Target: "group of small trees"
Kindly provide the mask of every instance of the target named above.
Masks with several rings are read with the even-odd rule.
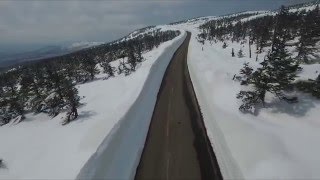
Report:
[[[36,113],[43,112],[53,117],[58,115],[62,111],[67,111],[66,117],[62,124],[67,124],[78,117],[77,109],[80,104],[80,98],[75,84],[84,83],[94,79],[96,75],[100,72],[97,64],[100,64],[103,69],[103,72],[107,74],[109,78],[115,76],[116,69],[110,65],[110,62],[118,59],[122,59],[119,64],[118,69],[118,74],[124,73],[126,76],[135,71],[139,63],[143,62],[142,52],[151,50],[162,42],[170,40],[179,35],[179,31],[163,31],[156,30],[125,41],[114,42],[90,48],[69,54],[33,62],[29,64],[19,65],[7,71],[0,73],[0,125],[8,124],[13,119],[19,122],[23,120],[25,112],[32,112]]]
[[[213,41],[215,42],[220,41],[224,42],[223,48],[227,47],[225,40],[230,40],[233,42],[240,42],[244,41],[248,42],[250,59],[251,57],[251,46],[255,44],[257,54],[262,53],[264,48],[269,47],[273,42],[273,36],[277,22],[278,17],[271,15],[262,16],[248,21],[239,21],[242,19],[256,14],[254,13],[246,13],[241,15],[222,18],[220,19],[212,20],[200,26],[201,33],[198,36],[199,43],[205,40]],[[320,15],[319,4],[315,9],[308,11],[304,10],[304,11],[291,12],[287,14],[283,22],[283,27],[288,36],[288,40],[295,40],[295,37],[299,37],[298,42],[294,45],[298,54],[295,58],[301,62],[306,63],[310,63],[311,57],[315,55],[315,45],[320,39]]]
[[[219,41],[223,42],[222,49],[227,47],[227,41],[241,43],[242,47],[246,42],[249,48],[249,55],[250,59],[252,55],[252,44],[256,45],[255,53],[259,54],[263,52],[264,48],[271,47],[264,59],[260,64],[261,66],[255,70],[246,62],[240,72],[240,76],[234,76],[234,79],[240,80],[242,85],[247,85],[249,90],[243,90],[238,93],[237,98],[242,100],[242,105],[238,108],[243,112],[249,112],[254,113],[257,106],[260,105],[265,106],[265,101],[266,93],[270,93],[282,100],[289,102],[297,102],[297,97],[286,97],[286,91],[296,87],[301,90],[312,93],[315,97],[320,97],[320,76],[317,80],[301,81],[295,84],[296,73],[300,68],[298,63],[311,63],[311,56],[316,56],[316,45],[320,40],[320,15],[319,4],[314,10],[290,12],[288,8],[282,6],[276,16],[268,15],[245,21],[239,21],[242,19],[256,14],[254,13],[246,13],[236,16],[229,16],[219,19],[212,20],[200,26],[201,33],[197,36],[200,43],[206,40],[215,42]],[[294,57],[287,51],[287,46],[295,46],[298,55]],[[244,53],[241,47],[237,55],[232,47],[231,56],[235,57],[236,55],[240,58],[244,57]],[[295,40],[296,44],[292,44]]]
[[[308,63],[310,58],[307,56],[312,55],[314,55],[315,50],[316,50],[315,46],[316,44],[320,39],[320,12],[319,7],[318,5],[315,9],[309,12],[304,16],[300,19],[301,27],[299,33],[300,38],[297,47],[298,54],[297,58],[301,61],[300,62]]]
[[[0,90],[1,94],[0,103],[0,125],[6,124],[16,117],[18,123],[24,119],[24,115],[26,111],[36,112],[47,112],[50,116],[54,117],[64,108],[68,107],[69,111],[68,113],[74,116],[67,116],[65,122],[69,122],[78,117],[77,109],[80,99],[74,82],[60,70],[57,69],[57,67],[49,65],[40,67],[36,63],[35,65],[25,66],[11,71],[5,72],[0,75],[1,83]]]
[[[113,77],[115,73],[128,75],[135,71],[139,64],[144,60],[142,54],[143,52],[152,50],[155,47],[157,47],[163,42],[170,40],[179,35],[180,31],[161,31],[158,29],[146,33],[143,35],[139,35],[132,39],[128,39],[125,41],[112,43],[107,45],[100,46],[95,50],[98,57],[104,57],[102,58],[98,58],[98,63],[103,67],[103,71],[108,74],[108,77]],[[120,59],[119,66],[118,64],[117,68],[113,67],[109,64],[112,60]]]
[[[287,51],[286,47],[286,43],[289,39],[288,30],[287,32],[284,21],[285,22],[289,13],[287,8],[282,7],[279,13],[276,18],[276,22],[275,29],[273,34],[272,47],[270,51],[264,60],[261,64],[261,67],[254,71],[246,63],[240,72],[242,75],[242,84],[251,85],[252,90],[246,91],[240,91],[236,98],[242,99],[243,104],[241,105],[239,109],[244,112],[254,112],[254,109],[257,104],[262,104],[264,107],[265,101],[265,96],[267,92],[273,94],[281,100],[285,100],[291,102],[297,102],[297,97],[289,98],[285,96],[284,92],[292,87],[299,66],[298,62],[291,58],[291,54]]]

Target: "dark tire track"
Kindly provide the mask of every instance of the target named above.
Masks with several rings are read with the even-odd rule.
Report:
[[[135,179],[223,179],[215,156],[212,149],[211,144],[207,135],[202,116],[195,94],[190,77],[187,65],[188,44],[189,45],[191,34],[189,31],[185,40],[175,53],[165,73],[157,98],[157,102],[154,110],[145,145],[136,174]]]

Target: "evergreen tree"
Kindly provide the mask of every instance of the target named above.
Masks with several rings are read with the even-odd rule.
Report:
[[[142,55],[142,47],[141,43],[138,43],[137,48],[136,59],[138,63],[141,63],[144,59]]]
[[[253,57],[252,56],[252,53],[251,46],[254,40],[254,39],[251,32],[250,31],[249,40],[249,44],[248,42],[249,46],[249,58]]]
[[[227,46],[226,42],[224,42],[222,47],[224,50]]]
[[[128,68],[125,62],[123,61],[125,60],[120,60],[120,62],[118,66],[118,74],[120,74],[124,73],[126,77],[127,76],[131,73],[131,72],[130,68]]]
[[[99,71],[96,66],[97,62],[90,56],[85,54],[86,55],[83,55],[84,60],[83,58],[81,65],[81,69],[83,70],[84,74],[85,81],[89,80],[93,80],[95,76],[95,75],[99,73]]]
[[[23,106],[25,98],[21,98],[18,88],[18,76],[17,71],[10,71],[3,74],[2,75],[3,83],[2,96],[3,94],[2,100],[2,104],[3,106],[1,107],[4,114],[2,119],[4,124],[9,122],[10,120],[19,116],[20,116],[22,120],[24,117],[24,106]]]
[[[59,99],[61,100],[63,99],[62,82],[64,78],[64,76],[63,75],[58,73],[57,66],[55,65],[48,65],[45,67],[46,71],[46,75],[47,75],[45,84],[46,88],[49,92],[45,93],[48,94],[52,93],[49,91],[52,90],[57,94]]]
[[[107,74],[108,74],[108,79],[110,77],[114,77],[115,75],[114,74],[115,72],[115,68],[111,66],[109,62],[105,62],[105,61],[101,63],[102,68],[103,66],[103,72]]]
[[[270,79],[271,83],[275,83],[273,85],[274,93],[277,94],[282,90],[286,89],[289,86],[296,76],[296,72],[299,68],[298,63],[294,61],[291,57],[291,55],[286,48],[286,43],[289,39],[290,35],[288,35],[288,30],[283,26],[286,20],[286,16],[288,15],[288,8],[282,7],[277,18],[277,22],[274,34],[272,47],[271,51],[263,62],[261,63],[263,67],[263,72],[267,74]]]
[[[244,112],[249,112],[254,110],[254,106],[260,103],[264,105],[265,101],[265,96],[266,92],[270,92],[276,96],[280,99],[284,99],[283,91],[287,89],[292,82],[296,76],[296,71],[298,70],[299,66],[291,57],[286,48],[285,43],[288,39],[289,35],[287,35],[288,31],[285,29],[283,29],[283,22],[286,18],[288,11],[286,8],[282,7],[277,17],[277,21],[274,34],[272,48],[271,50],[263,62],[261,63],[262,67],[257,69],[252,75],[250,79],[246,82],[254,86],[252,91],[240,91],[237,97],[238,98],[242,99],[243,104],[241,105],[239,109]]]
[[[244,56],[242,49],[239,50],[237,56],[238,54],[238,58],[243,58]]]
[[[320,98],[320,73],[314,82],[313,88],[313,92],[312,95],[318,98]]]
[[[80,98],[78,95],[78,91],[75,87],[71,80],[65,79],[63,84],[64,94],[64,99],[69,110],[67,113],[67,115],[65,120],[62,124],[64,125],[67,124],[78,117],[78,113],[77,108],[80,104]]]
[[[244,63],[244,65],[242,69],[240,70],[241,78],[241,85],[246,85],[250,82],[248,82],[251,78],[253,71],[252,67],[249,66],[249,63]]]
[[[132,71],[135,71],[136,69],[137,64],[138,64],[135,56],[133,47],[130,47],[128,51],[128,58],[127,62],[130,66],[130,70]]]
[[[272,33],[271,33],[273,25],[273,19],[272,15],[271,17],[266,16],[259,20],[256,21],[258,21],[256,25],[254,26],[258,28],[256,33],[257,39],[256,38],[257,49],[257,53],[262,53],[263,48],[267,47],[268,46],[268,42],[272,37]]]
[[[300,34],[299,44],[298,42],[297,48],[298,54],[297,59],[301,62],[305,62],[305,63],[309,62],[308,54],[309,55],[313,55],[316,49],[315,46],[318,40],[320,35],[318,30],[320,26],[319,20],[316,18],[320,18],[319,13],[319,7],[317,6],[315,10],[308,12],[307,15],[303,16],[301,22],[301,26],[299,36]]]
[[[29,98],[29,97],[33,95],[33,93],[38,94],[39,94],[38,90],[39,89],[34,87],[34,77],[32,73],[29,69],[24,69],[22,72],[22,74],[20,84],[20,93],[21,97],[25,100]],[[32,91],[34,90],[35,92]]]

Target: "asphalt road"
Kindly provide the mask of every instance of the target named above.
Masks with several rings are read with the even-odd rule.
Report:
[[[157,101],[153,114],[147,138],[140,162],[134,179],[222,179],[218,164],[209,140],[207,136],[202,117],[196,98],[190,77],[187,65],[187,59],[188,49],[191,33],[188,34],[185,40],[175,53],[166,71],[158,94]]]

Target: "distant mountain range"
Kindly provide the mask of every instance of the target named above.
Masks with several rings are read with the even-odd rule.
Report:
[[[10,54],[1,53],[0,56],[0,67],[5,67],[13,65],[19,63],[27,61],[38,60],[61,55],[69,53],[83,49],[99,45],[104,43],[102,42],[77,42],[70,45],[64,46],[55,46],[57,45],[47,46],[43,47],[36,50],[25,52],[24,53]]]

